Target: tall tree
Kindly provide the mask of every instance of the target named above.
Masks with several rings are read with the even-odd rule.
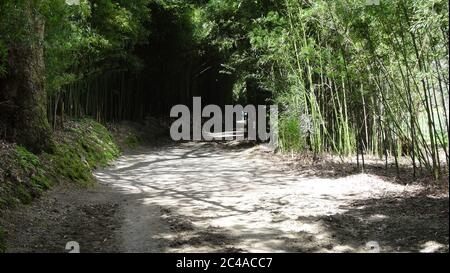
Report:
[[[15,32],[11,29],[0,29],[2,33],[17,33],[16,37],[10,37],[5,43],[7,51],[6,73],[0,80],[0,120],[8,129],[4,133],[7,138],[15,141],[36,152],[52,150],[52,135],[47,118],[46,105],[46,95],[44,85],[44,58],[43,54],[45,23],[39,12],[38,1],[20,1],[8,0],[3,3],[1,13],[9,13],[0,23],[0,28],[17,28]],[[8,25],[5,20],[13,19]]]

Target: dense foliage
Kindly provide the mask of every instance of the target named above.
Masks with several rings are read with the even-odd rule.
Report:
[[[429,169],[437,178],[448,165],[448,2],[440,0],[427,1],[411,0],[380,1],[380,5],[373,5],[364,0],[330,1],[285,0],[281,1],[228,1],[212,0],[198,6],[205,19],[199,20],[206,40],[219,48],[228,57],[224,70],[237,76],[235,94],[239,97],[251,95],[249,80],[256,81],[258,92],[269,90],[271,94],[265,99],[278,101],[283,111],[280,126],[281,145],[284,150],[311,150],[316,154],[331,152],[343,155],[369,153],[395,157],[395,163],[402,154],[411,157],[415,172],[416,167]]]
[[[231,101],[256,104],[277,103],[280,107],[280,141],[282,150],[311,151],[315,154],[334,153],[342,156],[358,154],[364,166],[364,154],[372,154],[395,159],[396,165],[400,156],[409,156],[414,169],[427,170],[436,177],[447,171],[449,162],[448,147],[448,2],[444,0],[381,0],[379,6],[365,0],[170,0],[80,0],[78,5],[68,5],[65,0],[32,0],[33,6],[45,20],[45,38],[46,90],[49,99],[48,114],[55,126],[59,117],[89,115],[98,120],[144,119],[147,114],[167,114],[168,107],[176,103],[187,103],[193,95],[202,95],[208,102],[223,103]],[[0,78],[8,73],[8,47],[31,37],[22,7],[29,0],[7,1],[0,2]]]

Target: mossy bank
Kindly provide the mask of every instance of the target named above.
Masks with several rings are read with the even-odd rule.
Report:
[[[65,122],[63,126],[53,134],[57,144],[54,152],[35,155],[23,147],[16,144],[0,141],[0,210],[20,204],[27,204],[57,183],[64,181],[76,183],[82,186],[89,186],[93,184],[92,170],[100,166],[104,166],[120,155],[120,151],[109,131],[102,125],[89,119],[83,119]],[[2,238],[3,230],[0,226],[0,253],[3,249]]]
[[[1,159],[0,164],[0,209],[22,203],[28,203],[44,191],[60,181],[70,181],[86,186],[93,184],[92,170],[99,166],[105,166],[121,153],[109,131],[102,125],[89,119],[76,120],[66,122],[62,128],[55,132],[54,138],[57,143],[55,151],[51,154],[47,153],[36,155],[30,152],[21,146],[4,142],[1,143],[0,155]]]

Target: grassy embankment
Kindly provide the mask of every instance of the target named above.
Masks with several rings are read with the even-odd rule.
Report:
[[[58,183],[62,181],[72,182],[82,186],[88,187],[94,184],[92,172],[95,168],[106,165],[120,155],[120,150],[110,132],[102,125],[89,119],[82,119],[77,121],[69,121],[59,130],[55,132],[56,149],[52,154],[46,153],[38,155],[33,154],[23,147],[13,143],[0,142],[0,210],[22,204],[27,204]],[[3,231],[0,226],[0,252],[4,251],[2,240]],[[133,137],[133,146],[136,145],[137,138]]]

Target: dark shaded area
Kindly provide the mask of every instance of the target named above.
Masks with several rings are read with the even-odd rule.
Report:
[[[107,252],[112,253],[119,252],[115,238],[115,231],[121,227],[120,219],[117,215],[119,211],[119,204],[112,199],[113,194],[104,189],[88,190],[65,184],[66,188],[61,187],[52,192],[52,198],[41,198],[29,208],[19,207],[16,212],[4,211],[0,214],[0,224],[5,227],[5,234],[7,245],[7,252],[48,253],[59,253],[68,252],[65,248],[67,242],[75,241],[80,243],[80,252],[85,253]],[[105,198],[98,198],[99,194]],[[15,242],[9,245],[9,241]]]
[[[427,242],[433,241],[446,246],[445,249],[439,250],[448,252],[449,236],[449,201],[448,197],[442,198],[436,198],[421,195],[412,197],[392,197],[360,201],[353,203],[348,212],[319,219],[325,222],[327,227],[332,233],[334,238],[343,245],[348,245],[356,247],[363,245],[367,242],[372,241],[378,241],[383,251],[393,252],[398,251],[418,252],[424,249]],[[375,215],[384,216],[379,218]]]
[[[145,26],[150,33],[148,39],[136,47],[134,54],[141,67],[139,70],[129,69],[125,66],[123,70],[116,71],[112,70],[94,78],[76,89],[82,89],[81,102],[86,114],[101,120],[114,121],[126,120],[143,121],[147,116],[160,117],[169,117],[171,107],[180,103],[191,107],[193,96],[202,96],[202,105],[210,104],[223,105],[232,104],[232,91],[234,80],[232,76],[221,73],[224,58],[215,47],[199,42],[195,37],[194,30],[190,17],[189,11],[181,8],[172,8],[153,2],[150,3],[151,19]]]
[[[147,45],[142,46],[137,49],[137,55],[144,60],[145,68],[137,77],[140,89],[148,95],[147,99],[150,115],[168,115],[172,106],[178,104],[191,105],[193,96],[201,96],[203,104],[212,104],[223,105],[231,102],[231,93],[233,80],[230,76],[220,73],[221,65],[224,61],[218,50],[207,45],[198,44],[194,36],[194,27],[190,22],[189,13],[162,7],[152,3],[151,8],[152,12],[152,22],[148,27],[152,32]]]

